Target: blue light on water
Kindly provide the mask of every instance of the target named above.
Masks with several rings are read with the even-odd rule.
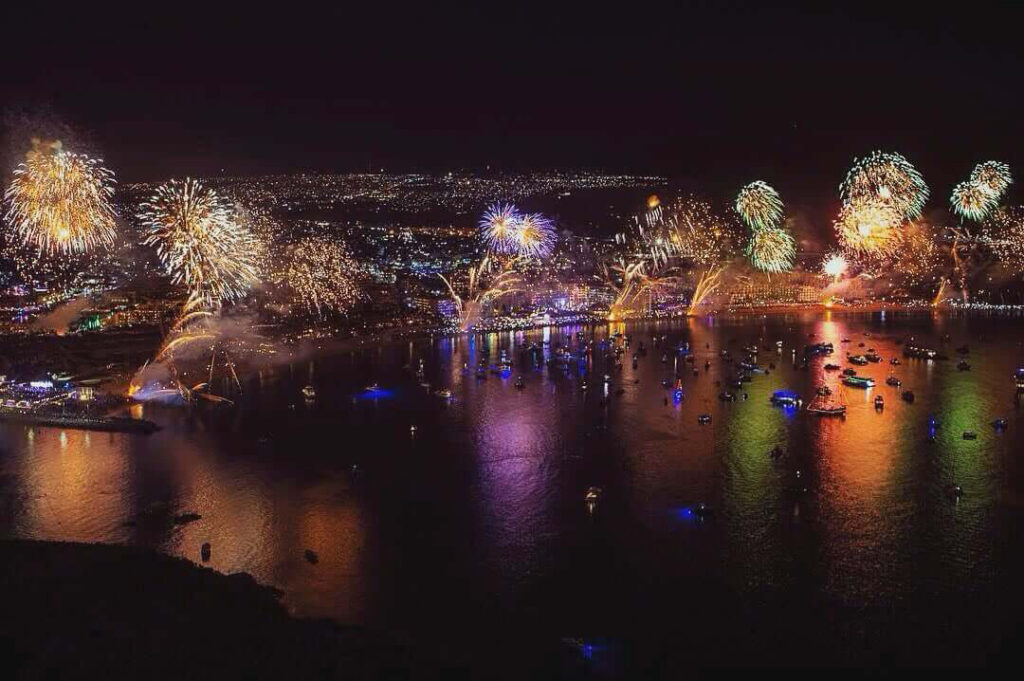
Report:
[[[356,395],[356,399],[367,400],[372,400],[387,399],[393,397],[395,393],[394,390],[377,387],[365,389]]]

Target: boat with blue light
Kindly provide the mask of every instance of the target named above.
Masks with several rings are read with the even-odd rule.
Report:
[[[787,390],[778,390],[773,393],[770,399],[773,404],[777,406],[790,407],[799,407],[802,401],[798,394],[793,391]]]

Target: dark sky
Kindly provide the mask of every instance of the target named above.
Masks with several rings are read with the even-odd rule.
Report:
[[[173,176],[302,170],[584,167],[658,172],[726,185],[761,177],[792,193],[833,193],[853,157],[877,148],[903,151],[942,194],[979,159],[998,158],[1022,167],[1022,3],[962,2],[948,10],[937,1],[916,9],[897,2],[861,2],[844,9],[824,1],[783,7],[751,2],[689,3],[669,10],[639,2],[598,2],[573,10],[508,2],[455,11],[419,2],[413,10],[386,1],[326,10],[303,10],[298,3],[249,4],[236,12],[179,3],[138,3],[129,11],[106,16],[41,8],[5,10],[3,85],[8,122],[26,112],[47,111],[63,120],[100,152],[123,181]]]

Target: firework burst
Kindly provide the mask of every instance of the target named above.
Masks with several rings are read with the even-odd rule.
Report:
[[[541,214],[525,214],[520,216],[513,231],[514,253],[520,257],[527,257],[542,258],[548,256],[553,249],[556,241],[556,233],[552,221]]]
[[[518,225],[521,217],[516,207],[510,203],[497,202],[487,208],[480,220],[479,225],[482,239],[487,250],[492,253],[501,254],[511,254],[516,252],[518,248],[516,234]]]
[[[837,282],[848,270],[849,264],[846,258],[843,254],[837,252],[827,253],[823,260],[821,268],[822,275],[831,279]]]
[[[929,189],[922,176],[912,164],[900,154],[875,151],[865,158],[856,160],[840,187],[843,203],[848,206],[887,204],[895,211],[900,221],[919,217],[929,195]]]
[[[982,237],[1006,267],[1012,270],[1024,270],[1024,207],[1002,208],[995,210],[983,227]]]
[[[197,297],[214,306],[240,299],[258,280],[256,260],[259,252],[254,235],[237,220],[231,203],[197,181],[187,179],[183,182],[172,181],[159,187],[151,198],[141,206],[140,218],[148,231],[143,243],[155,247],[162,264],[174,283],[186,285],[191,296]]]
[[[748,243],[746,250],[746,254],[753,266],[760,271],[768,273],[780,273],[792,269],[796,254],[796,243],[793,237],[783,229],[770,228],[755,231]]]
[[[951,193],[950,202],[953,212],[962,218],[980,222],[988,216],[998,203],[998,195],[992,190],[988,184],[979,181],[969,180],[956,185]]]
[[[1012,177],[1009,164],[998,161],[986,161],[975,166],[970,176],[970,181],[985,186],[995,195],[997,200],[1006,192],[1012,182]]]
[[[77,254],[112,245],[116,236],[115,213],[111,206],[114,181],[113,173],[102,166],[102,161],[64,150],[59,142],[42,144],[35,140],[26,160],[14,170],[13,179],[4,196],[7,206],[6,218],[23,242],[45,255],[62,255]]]
[[[868,202],[845,205],[834,225],[841,244],[850,251],[859,255],[868,255],[891,254],[896,248],[899,242],[899,233],[897,227],[901,221],[901,216],[894,207],[885,202]]]
[[[780,196],[777,191],[765,182],[758,180],[747,185],[739,192],[735,205],[736,210],[748,227],[755,232],[778,227],[783,217],[784,208]]]
[[[322,237],[309,237],[289,248],[287,267],[284,276],[284,281],[295,293],[295,298],[305,305],[310,313],[322,317],[327,310],[344,314],[358,301],[360,293],[354,274],[359,268],[343,242]]]

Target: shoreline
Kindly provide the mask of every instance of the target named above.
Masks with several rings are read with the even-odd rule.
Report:
[[[134,546],[0,539],[0,583],[4,587],[5,606],[0,611],[0,670],[5,678],[372,678],[396,672],[404,675],[437,674],[439,661],[426,658],[412,647],[358,627],[344,626],[332,620],[294,618],[280,601],[282,591],[258,583],[246,572],[226,575],[184,559]]]

